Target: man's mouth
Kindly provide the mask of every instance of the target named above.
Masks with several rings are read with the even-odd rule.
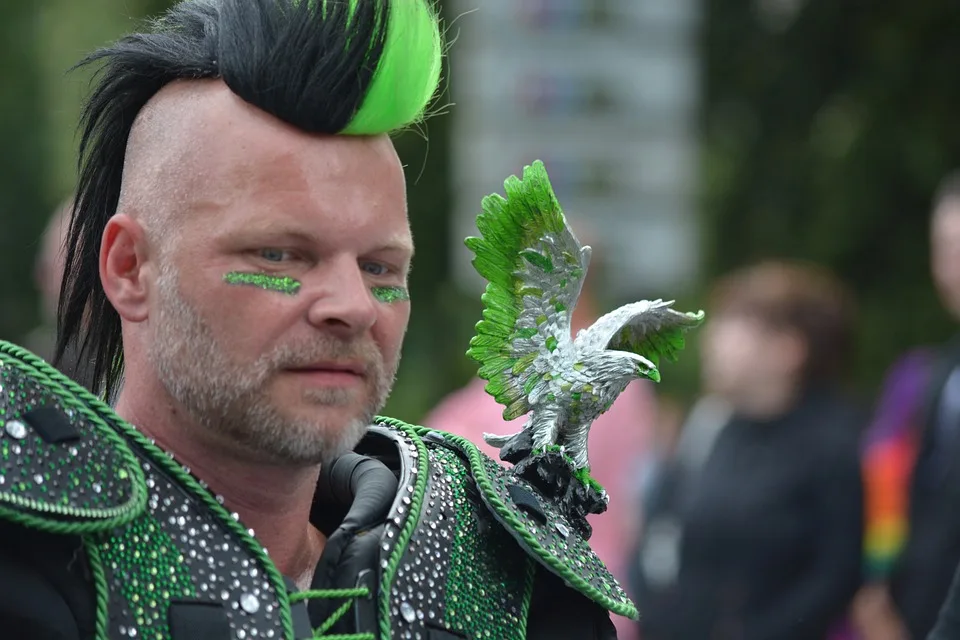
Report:
[[[353,385],[363,381],[365,376],[366,368],[363,364],[355,362],[323,362],[290,368],[285,370],[316,385],[325,386],[336,386]]]

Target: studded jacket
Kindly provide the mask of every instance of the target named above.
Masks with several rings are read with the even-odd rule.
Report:
[[[30,353],[0,341],[0,636],[6,638],[219,640],[256,638],[369,640],[391,638],[455,639],[460,638],[615,638],[608,611],[636,618],[636,609],[581,536],[580,530],[532,485],[489,458],[464,439],[383,418],[377,420],[357,449],[324,468],[310,519],[328,538],[309,591],[300,591],[280,573],[256,538],[198,479],[102,403]]]

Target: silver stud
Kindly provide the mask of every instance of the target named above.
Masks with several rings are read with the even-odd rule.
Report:
[[[254,614],[258,612],[260,607],[260,602],[257,597],[249,593],[244,593],[240,599],[240,605],[243,610],[249,614]]]
[[[20,420],[12,420],[5,423],[5,430],[7,434],[16,439],[21,440],[27,436],[27,428]]]
[[[98,494],[102,492],[102,487],[100,483],[93,483],[92,488],[94,492]]]
[[[555,527],[560,534],[565,538],[568,536],[570,532],[568,527],[561,522],[555,522]]]
[[[411,604],[407,601],[403,601],[400,606],[400,610],[401,614],[405,620],[409,623],[415,622],[416,616],[416,612]]]

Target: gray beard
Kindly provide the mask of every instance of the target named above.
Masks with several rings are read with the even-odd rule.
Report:
[[[166,261],[157,281],[160,313],[154,325],[155,335],[148,352],[160,382],[168,393],[201,427],[237,448],[240,453],[272,463],[299,465],[325,464],[353,449],[364,435],[373,418],[383,407],[393,383],[395,371],[386,372],[381,354],[372,342],[347,342],[324,334],[309,341],[283,345],[246,366],[232,361],[214,336],[210,326],[179,292],[176,275]],[[288,416],[272,402],[267,392],[267,385],[275,373],[285,367],[326,359],[355,358],[368,364],[365,389],[318,389],[304,393],[304,400],[318,407],[346,406],[357,401],[357,395],[366,392],[370,398],[354,417],[336,424],[320,416],[307,418]]]

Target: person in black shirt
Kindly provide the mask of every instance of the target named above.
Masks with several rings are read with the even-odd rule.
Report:
[[[715,287],[702,340],[704,386],[713,404],[723,409],[687,422],[695,432],[682,432],[676,460],[664,474],[650,512],[646,513],[647,529],[641,544],[635,585],[644,640],[822,640],[840,618],[859,584],[863,510],[857,439],[865,416],[837,390],[836,381],[848,349],[852,315],[847,294],[829,275],[801,264],[767,263],[728,276]],[[664,568],[671,556],[677,560],[672,574]]]

